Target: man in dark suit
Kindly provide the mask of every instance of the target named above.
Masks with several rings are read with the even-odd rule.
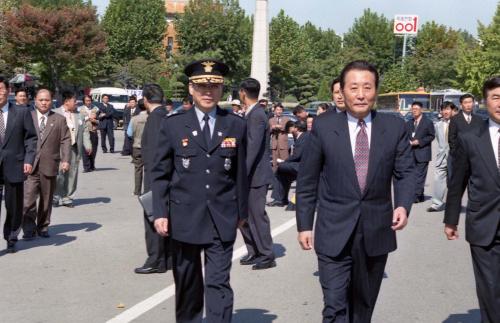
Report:
[[[483,92],[490,119],[482,122],[479,127],[463,133],[459,133],[455,148],[455,154],[452,162],[453,172],[449,186],[444,220],[445,226],[445,234],[449,240],[455,240],[459,237],[457,228],[461,211],[461,200],[466,187],[468,191],[468,203],[466,213],[466,239],[470,245],[476,285],[476,289],[481,313],[481,322],[487,323],[500,322],[500,217],[500,100],[500,77],[498,76],[485,82]]]
[[[7,78],[0,76],[0,185],[3,185],[5,195],[6,219],[4,225],[4,238],[7,242],[7,252],[16,252],[15,246],[22,221],[23,203],[23,182],[26,176],[31,173],[36,154],[37,136],[30,112],[27,107],[22,107],[16,106],[8,102],[9,83]],[[0,193],[0,204],[2,197]]]
[[[292,148],[292,154],[286,160],[279,164],[274,178],[272,195],[270,196],[274,199],[266,205],[271,206],[282,207],[289,204],[288,197],[291,184],[296,180],[299,169],[299,164],[302,158],[304,150],[307,144],[307,138],[309,135],[306,124],[302,122],[295,122],[293,128],[293,134],[295,142]]]
[[[247,122],[247,155],[246,165],[250,187],[248,200],[249,204],[249,211],[248,220],[240,229],[247,248],[248,253],[240,260],[240,264],[245,265],[252,265],[254,270],[271,268],[276,266],[275,257],[273,250],[273,243],[271,232],[270,220],[265,209],[268,185],[271,184],[273,176],[272,167],[270,161],[270,127],[267,116],[263,108],[258,102],[258,98],[260,91],[260,85],[258,81],[249,77],[241,83],[239,94],[241,102],[247,107],[245,118]]]
[[[155,227],[162,236],[170,235],[173,249],[173,267],[176,290],[176,322],[202,322],[204,299],[206,299],[206,322],[231,323],[233,304],[233,292],[229,283],[229,275],[232,262],[233,247],[237,232],[237,227],[247,216],[248,180],[245,162],[245,121],[240,117],[217,106],[218,101],[222,98],[224,77],[228,72],[228,66],[215,60],[208,59],[191,63],[184,70],[189,79],[189,90],[196,105],[191,110],[171,115],[162,121],[153,172],[153,195]],[[200,251],[204,251],[205,277],[203,277]]]
[[[345,105],[344,99],[341,92],[340,85],[340,80],[338,77],[333,80],[331,84],[332,100],[332,107],[334,112],[340,113],[346,110]]]
[[[40,237],[49,238],[48,230],[52,208],[52,202],[56,185],[56,180],[59,169],[66,173],[70,168],[71,138],[68,126],[64,117],[50,110],[52,103],[51,93],[47,89],[42,89],[37,92],[35,99],[35,111],[31,112],[33,120],[38,137],[36,155],[33,167],[33,170],[24,183],[23,238],[27,240],[34,239],[37,233]],[[37,208],[37,201],[39,198],[39,203]]]
[[[99,127],[101,134],[101,146],[103,153],[107,153],[108,151],[106,144],[106,136],[108,137],[110,148],[110,152],[114,154],[114,120],[115,110],[112,104],[109,103],[109,95],[103,93],[102,98],[102,103],[99,110],[100,110],[98,117],[99,121]]]
[[[408,140],[408,134],[403,120],[394,116],[381,114],[371,111],[376,101],[378,82],[378,73],[374,66],[364,61],[355,61],[348,64],[340,74],[341,88],[346,105],[346,113],[324,113],[316,119],[301,163],[297,181],[297,221],[300,245],[305,250],[313,249],[313,236],[312,232],[316,207],[318,211],[316,222],[314,247],[318,256],[320,281],[324,296],[323,322],[370,322],[383,276],[388,253],[396,249],[396,231],[404,228],[414,197],[414,164]],[[394,184],[394,209],[392,203],[391,188]]]
[[[469,131],[473,129],[480,128],[483,123],[482,118],[477,115],[473,113],[474,104],[475,100],[473,95],[469,94],[465,94],[460,97],[460,101],[461,111],[450,119],[449,131],[448,140],[449,140],[450,156],[453,158],[455,151],[455,146],[456,148],[459,133],[463,133]]]
[[[127,129],[131,119],[137,107],[137,99],[135,96],[131,96],[128,103],[124,109],[123,112],[123,123],[124,137],[124,141],[122,150],[121,155],[124,156],[128,156],[132,155],[132,140],[131,138],[127,136]]]
[[[417,203],[425,201],[424,194],[425,184],[429,163],[432,158],[432,142],[435,137],[435,129],[432,121],[425,117],[422,112],[423,104],[418,101],[412,103],[411,109],[413,117],[407,122],[408,133],[411,133],[410,143],[415,161],[416,189],[414,202]]]
[[[144,170],[144,194],[152,190],[152,181],[153,177],[152,173],[155,163],[154,161],[157,150],[159,137],[159,129],[161,128],[162,120],[167,116],[167,110],[162,104],[164,97],[163,89],[158,84],[147,84],[143,90],[143,96],[144,104],[149,114],[143,131],[141,143],[141,151]],[[171,265],[169,263],[169,238],[160,236],[156,231],[154,225],[153,220],[143,211],[143,216],[145,231],[145,238],[147,254],[148,256],[143,266],[136,268],[135,273],[140,274],[163,273],[167,271]]]

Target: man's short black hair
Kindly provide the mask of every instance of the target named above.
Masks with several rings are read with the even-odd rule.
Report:
[[[259,104],[263,104],[263,103],[267,104],[269,101],[267,99],[263,98],[264,99],[260,99],[258,102]]]
[[[482,92],[483,97],[486,101],[488,93],[488,92],[497,88],[500,87],[500,76],[495,76],[486,81],[483,85]]]
[[[469,93],[467,93],[465,94],[461,96],[460,96],[459,100],[461,104],[462,104],[464,100],[470,98],[474,101],[475,99],[473,95]]]
[[[345,80],[347,73],[353,70],[367,71],[372,73],[374,75],[376,88],[378,88],[379,82],[379,74],[375,66],[372,64],[366,61],[362,60],[358,60],[351,62],[345,66],[341,72],[340,77],[340,85],[342,89],[345,87]],[[333,89],[333,84],[332,87]]]
[[[190,103],[188,104],[193,104],[193,100],[191,96],[187,96],[189,97],[185,97],[183,100],[183,104]]]
[[[293,110],[293,115],[295,115],[295,116],[300,113],[306,110],[305,109],[303,106],[299,105],[297,105]]]
[[[301,132],[306,132],[307,130],[307,123],[302,121],[296,121],[294,127],[295,125],[295,128]]]
[[[423,103],[419,101],[415,101],[411,103],[411,106],[415,106],[414,105],[418,106],[422,109],[423,107]]]
[[[2,75],[0,75],[0,83],[3,83],[8,91],[9,88],[9,82],[7,78]]]
[[[165,104],[166,105],[173,105],[173,101],[170,99],[166,99]]]
[[[279,108],[283,109],[284,111],[284,108],[282,104],[282,103],[279,102],[275,104],[274,109]]]
[[[104,99],[102,98],[107,97],[109,100],[110,96],[107,94],[102,94],[101,99]]]
[[[249,99],[255,100],[258,99],[261,87],[259,81],[253,78],[247,78],[240,83],[240,90],[242,90],[245,92]]]
[[[149,103],[161,104],[163,101],[164,97],[164,93],[162,88],[157,84],[146,84],[143,89],[143,96],[147,99]]]
[[[452,110],[458,110],[458,108],[453,102],[449,101],[444,101],[441,106],[440,109],[441,110],[445,110],[443,109],[450,108]]]
[[[22,87],[15,90],[15,96],[17,96],[17,94],[21,92],[25,92],[27,96],[28,94],[27,88],[26,90],[24,87]]]
[[[76,94],[74,92],[67,90],[62,92],[62,102],[64,103],[68,100],[70,100],[74,98],[76,98]]]
[[[147,109],[146,108],[144,104],[144,99],[140,99],[138,102],[138,104],[139,110],[143,111]]]
[[[129,102],[132,100],[137,101],[137,97],[135,95],[132,95],[131,97],[130,95]]]
[[[340,83],[340,79],[341,78],[337,77],[333,79],[330,85],[330,89],[333,94],[334,89],[333,91],[333,89],[335,84]]]
[[[289,131],[291,127],[295,127],[295,122],[291,120],[289,120],[285,125],[285,132],[288,133],[289,133]]]

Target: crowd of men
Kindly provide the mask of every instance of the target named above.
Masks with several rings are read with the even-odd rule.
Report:
[[[438,142],[434,166],[434,190],[428,212],[444,211],[445,235],[450,240],[457,239],[462,196],[468,187],[466,239],[470,243],[478,296],[483,322],[500,322],[500,296],[498,277],[500,260],[500,77],[494,77],[484,83],[483,96],[490,117],[486,122],[473,113],[475,98],[468,93],[460,98],[460,109],[451,102],[443,102],[440,111],[440,120],[434,124],[423,113],[423,103],[416,101],[411,104],[412,117],[409,121],[374,110],[380,76],[374,66],[364,61],[352,61],[331,84],[332,104],[319,104],[314,118],[302,105],[293,108],[293,116],[285,114],[283,104],[259,100],[261,85],[253,78],[244,79],[239,86],[239,99],[231,102],[231,111],[219,108],[228,67],[218,60],[206,59],[190,63],[185,68],[190,95],[177,112],[158,84],[147,84],[139,101],[133,95],[123,113],[124,142],[121,155],[131,156],[134,167],[133,194],[145,201],[150,193],[150,202],[143,202],[146,257],[144,264],[134,269],[137,274],[163,273],[171,269],[176,283],[176,321],[181,322],[201,322],[205,307],[207,322],[231,322],[234,295],[229,282],[233,247],[239,229],[248,252],[238,263],[257,271],[276,267],[270,221],[265,207],[285,207],[296,212],[299,244],[305,250],[315,249],[324,299],[323,322],[370,322],[378,295],[389,252],[396,250],[396,231],[406,228],[412,204],[425,202],[424,191],[434,138]],[[82,159],[85,173],[94,171],[100,131],[102,153],[115,153],[113,117],[115,113],[107,95],[103,95],[101,105],[96,106],[89,95],[84,98],[83,105],[77,109],[75,93],[63,92],[61,108],[51,109],[52,99],[49,90],[39,89],[31,108],[21,92],[16,93],[16,105],[7,102],[8,82],[0,76],[0,179],[4,189],[7,212],[4,231],[8,251],[13,253],[21,228],[25,239],[48,238],[52,206],[72,207],[77,185],[79,164]],[[291,185],[296,180],[296,193],[290,194]],[[271,188],[271,201],[266,201]]]

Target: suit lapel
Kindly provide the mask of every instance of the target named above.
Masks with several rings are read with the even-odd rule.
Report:
[[[47,117],[44,135],[42,139],[42,146],[43,144],[49,136],[54,126],[54,118],[53,116],[54,112],[50,111]],[[38,122],[36,122],[37,128],[38,126]]]
[[[188,121],[185,126],[190,129],[189,131],[189,135],[193,140],[195,142],[205,151],[208,151],[208,149],[204,138],[202,133],[198,119],[196,113],[194,106],[193,108],[188,111],[190,115],[188,119]]]
[[[376,110],[371,113],[372,121],[372,125],[370,143],[369,161],[367,177],[366,184],[366,188],[364,193],[365,195],[371,183],[374,179],[377,172],[377,166],[380,165],[380,160],[383,156],[384,151],[383,149],[384,145],[384,141],[383,137],[386,130],[383,124],[377,116]]]
[[[15,106],[11,104],[9,104],[6,129],[3,144],[4,147],[7,142],[15,126],[17,112]]]
[[[36,131],[38,135],[38,138],[40,138],[40,131],[38,121],[38,117],[36,109],[36,107],[34,111],[31,111],[31,115],[33,120]]]
[[[208,151],[211,152],[219,146],[224,138],[225,138],[227,131],[227,124],[225,116],[227,115],[227,112],[222,111],[218,106],[217,108],[216,115],[216,119],[214,129],[212,136],[211,144],[210,145]]]
[[[344,156],[346,163],[345,171],[349,173],[348,177],[352,179],[352,183],[359,195],[361,195],[361,192],[357,178],[352,150],[348,125],[347,116],[345,112],[342,113],[342,118],[338,118],[337,121],[339,125],[333,129],[338,137],[334,142],[338,143],[339,147],[338,156]]]
[[[499,186],[500,186],[500,175],[498,167],[497,162],[491,142],[491,137],[489,131],[488,122],[486,121],[483,125],[480,132],[479,131],[478,139],[475,144],[480,153],[481,156],[487,168]]]

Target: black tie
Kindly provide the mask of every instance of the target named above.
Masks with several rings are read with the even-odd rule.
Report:
[[[210,145],[211,141],[211,136],[209,124],[209,120],[210,118],[208,114],[205,114],[203,118],[203,119],[205,123],[203,128],[203,132],[207,146],[207,149]]]

